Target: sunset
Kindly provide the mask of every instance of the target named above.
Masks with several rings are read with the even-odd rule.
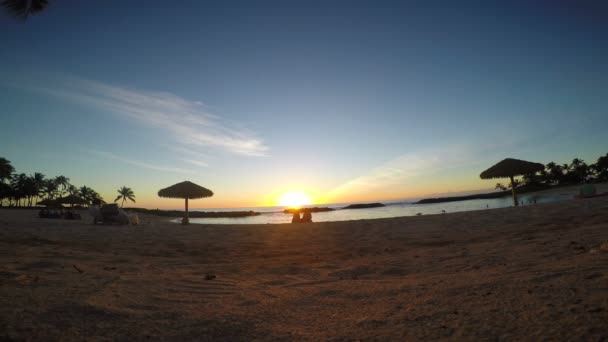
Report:
[[[304,193],[300,192],[285,192],[278,200],[277,205],[289,207],[294,208],[298,208],[304,205],[308,205],[312,204],[312,200],[309,196]]]
[[[179,1],[148,1],[0,0],[0,119],[0,245],[2,249],[0,335],[10,340],[443,340],[600,340],[608,337],[608,226],[608,43],[608,3],[600,1]]]

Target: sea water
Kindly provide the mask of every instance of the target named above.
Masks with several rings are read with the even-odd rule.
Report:
[[[385,207],[360,209],[340,209],[348,205],[343,203],[316,205],[309,206],[328,207],[337,209],[333,211],[312,213],[314,222],[339,221],[386,218],[405,216],[440,214],[454,212],[491,209],[509,207],[513,205],[511,196],[493,199],[479,199],[450,202],[427,204],[416,204],[412,201],[384,201]],[[262,215],[236,218],[190,218],[190,223],[209,224],[271,224],[290,223],[293,215],[283,213],[284,207],[250,207],[246,208],[214,209],[191,209],[191,211],[257,211]],[[542,203],[571,199],[573,195],[553,195],[521,194],[518,199],[526,205],[531,205],[535,202]],[[174,219],[176,223],[182,219]]]

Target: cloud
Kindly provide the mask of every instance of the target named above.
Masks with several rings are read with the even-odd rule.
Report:
[[[119,161],[140,167],[158,171],[179,173],[186,174],[192,174],[196,172],[186,169],[171,167],[159,166],[136,160],[119,156],[109,152],[92,150],[88,150],[89,153],[97,155],[105,158]]]
[[[182,161],[195,165],[201,167],[207,167],[210,165],[207,163],[202,161],[189,159],[182,159]]]
[[[455,145],[449,148],[437,149],[430,149],[400,155],[372,169],[363,175],[350,180],[334,188],[325,194],[324,201],[334,201],[353,194],[367,194],[409,185],[417,185],[412,183],[417,177],[473,165],[485,162],[485,158],[478,155],[479,148],[463,145]]]
[[[90,105],[128,118],[143,124],[160,128],[171,132],[176,140],[186,146],[200,146],[211,147],[236,154],[248,156],[263,156],[267,154],[268,148],[262,141],[249,132],[231,127],[227,122],[220,117],[207,112],[203,103],[199,101],[191,101],[171,93],[139,90],[124,88],[95,81],[72,77],[52,76],[39,76],[27,84],[20,84],[20,87],[38,91],[68,99],[74,102]],[[42,86],[38,84],[48,84],[51,86]]]

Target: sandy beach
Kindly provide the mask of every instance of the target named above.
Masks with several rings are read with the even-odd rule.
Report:
[[[36,219],[36,211],[0,209],[0,337],[4,340],[231,340],[472,340],[606,340],[608,332],[608,197],[520,207],[416,217],[290,225],[181,226],[153,216],[141,216],[141,226],[103,226],[90,224],[89,216],[80,221]]]

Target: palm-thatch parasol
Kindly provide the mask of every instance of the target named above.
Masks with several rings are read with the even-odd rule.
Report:
[[[52,207],[59,206],[59,204],[57,200],[51,199],[45,199],[40,201],[39,201],[35,204],[38,205],[43,205],[48,207]]]
[[[484,179],[501,178],[510,178],[514,203],[515,206],[518,206],[517,197],[515,187],[514,177],[520,175],[533,174],[544,169],[544,165],[539,163],[530,162],[511,158],[507,158],[494,165],[480,174],[480,178]]]
[[[188,199],[197,199],[202,198],[209,197],[213,196],[213,192],[210,190],[193,183],[189,181],[185,181],[160,190],[158,193],[158,197],[173,198],[185,198],[185,214],[182,223],[185,224],[189,224],[188,211]]]
[[[63,204],[69,204],[72,206],[76,204],[88,204],[88,201],[83,198],[73,194],[71,194],[64,197],[59,198],[58,197],[57,202]]]

